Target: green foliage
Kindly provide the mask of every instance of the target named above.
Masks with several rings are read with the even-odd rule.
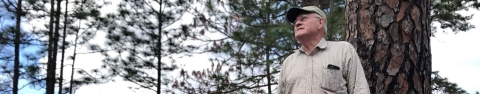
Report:
[[[167,85],[172,82],[169,76],[168,78],[168,72],[173,71],[179,67],[174,62],[170,63],[165,63],[166,57],[172,58],[171,56],[175,54],[188,53],[195,49],[195,46],[189,46],[182,44],[185,41],[191,37],[190,31],[192,30],[193,26],[186,24],[182,24],[177,27],[174,23],[178,21],[189,9],[189,7],[193,1],[191,0],[166,0],[162,1],[154,0],[122,0],[118,6],[117,12],[109,14],[105,17],[98,17],[97,10],[91,10],[89,14],[97,19],[96,23],[106,23],[95,25],[99,27],[103,27],[107,38],[105,47],[101,48],[100,46],[92,47],[92,50],[101,52],[106,58],[103,60],[104,64],[101,70],[108,70],[108,73],[104,76],[115,77],[121,77],[123,80],[137,84],[134,88],[141,88],[158,92],[169,92],[168,88],[162,88],[158,90],[160,84],[164,87],[163,85]],[[161,79],[161,83],[157,80]],[[161,78],[157,75],[163,76]]]
[[[22,51],[28,61],[23,62],[21,63],[28,63],[21,66],[24,68],[20,71],[22,72],[21,78],[29,81],[28,85],[37,89],[45,88],[45,76],[44,72],[45,67],[40,65],[38,59],[42,58],[46,55],[48,50],[43,47],[49,44],[48,39],[49,34],[48,29],[50,30],[49,21],[45,21],[51,13],[51,12],[46,5],[51,3],[50,0],[28,0],[23,3],[26,14],[25,17],[24,24],[30,24],[24,26],[31,26],[34,28],[30,31],[26,31],[29,33],[24,33],[25,40],[21,39],[25,42],[25,46],[34,48],[35,47],[40,47],[41,51],[28,54]],[[77,26],[81,20],[83,20],[82,25],[90,25],[93,23],[85,23],[85,20],[90,20],[97,15],[101,13],[96,9],[100,9],[102,5],[96,4],[102,1],[90,0],[74,0],[73,12],[69,12],[70,15],[74,14],[78,14],[69,19],[66,24],[58,25],[61,26],[66,26],[68,33],[66,36],[80,32],[82,33],[79,38],[81,42],[73,45],[80,45],[85,44],[91,39],[98,27],[81,28]],[[65,19],[57,18],[55,20],[62,21]],[[67,42],[66,48],[70,47],[69,43]],[[89,77],[89,79],[95,79],[95,77]],[[42,24],[45,24],[45,27],[42,27]],[[53,52],[57,53],[55,49]],[[63,6],[62,9],[66,9]],[[79,17],[78,15],[83,15]]]
[[[465,90],[459,87],[456,83],[450,82],[449,82],[447,78],[442,77],[438,74],[439,72],[437,71],[433,71],[435,72],[432,72],[432,83],[431,90],[432,88],[432,93],[439,94],[468,94]]]
[[[472,20],[471,19],[473,15],[462,15],[458,12],[460,11],[464,11],[464,10],[468,11],[469,9],[473,9],[478,10],[480,6],[480,2],[477,0],[434,0],[432,6],[432,21],[435,22],[439,22],[440,24],[440,28],[443,29],[450,29],[455,33],[462,31],[464,32],[476,27],[466,21]],[[436,29],[432,29],[433,32]]]
[[[323,9],[325,12],[327,16],[327,24],[328,32],[326,36],[324,37],[328,40],[335,41],[342,41],[346,38],[344,38],[345,32],[344,26],[345,22],[345,18],[344,17],[345,13],[344,1],[345,0],[327,0],[329,4],[328,7],[326,7]]]
[[[284,20],[285,13],[287,9],[292,7],[294,4],[288,4],[283,1],[267,0],[262,0],[255,2],[244,0],[223,1],[209,0],[203,1],[206,8],[205,12],[195,12],[199,20],[197,24],[203,26],[202,30],[199,32],[198,40],[211,44],[204,49],[218,56],[209,59],[212,64],[211,68],[200,71],[192,71],[190,75],[182,70],[181,79],[178,80],[171,86],[186,93],[271,93],[276,92],[274,87],[270,90],[264,89],[276,85],[277,75],[280,68],[281,62],[287,55],[297,49],[299,44],[295,40],[293,34],[293,25]],[[204,32],[210,32],[224,35],[223,38],[218,38],[214,39],[208,38],[208,35],[204,35]]]
[[[0,82],[3,86],[0,87],[0,92],[3,93],[8,94],[12,93],[12,84],[14,81],[13,77],[15,68],[14,65],[14,47],[15,49],[14,40],[17,33],[14,33],[18,30],[13,23],[15,23],[15,19],[4,18],[9,16],[7,15],[12,14],[13,16],[14,11],[5,11],[0,17],[4,22],[1,23],[0,32]],[[41,70],[40,71],[38,60],[44,55],[33,52],[24,52],[32,49],[43,48],[39,45],[37,40],[32,33],[23,31],[23,29],[20,29],[22,33],[20,37],[19,50],[23,54],[19,56],[19,67],[18,65],[19,73],[19,78],[15,80],[28,80],[31,82],[26,85],[19,85],[18,88],[20,90],[27,86],[30,86],[34,88],[42,88],[34,85],[41,84],[42,75],[40,74]],[[0,4],[5,4],[5,2],[1,0]],[[2,6],[0,9],[5,9]],[[11,22],[13,24],[7,24]]]

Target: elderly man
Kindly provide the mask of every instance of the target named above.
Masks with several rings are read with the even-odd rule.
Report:
[[[324,37],[327,32],[327,20],[324,12],[317,7],[313,6],[308,6],[301,8],[293,8],[287,11],[287,18],[289,22],[294,23],[294,32],[295,38],[301,43],[301,48],[286,58],[283,62],[281,72],[281,76],[279,84],[279,93],[282,94],[369,94],[370,92],[361,63],[354,47],[347,42],[339,42],[327,41]]]

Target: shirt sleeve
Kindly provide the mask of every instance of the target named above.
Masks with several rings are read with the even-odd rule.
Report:
[[[368,85],[363,68],[360,60],[358,55],[352,45],[347,52],[346,57],[347,68],[345,69],[349,69],[347,71],[347,81],[348,93],[351,94],[370,94],[369,86]]]

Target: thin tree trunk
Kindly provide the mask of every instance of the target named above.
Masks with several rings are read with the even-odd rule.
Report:
[[[269,59],[270,55],[270,50],[271,48],[268,44],[266,48],[267,52],[266,50],[266,64],[267,78],[268,82],[267,80],[268,90],[268,94],[272,94],[272,93],[271,84],[272,86],[271,81],[271,72],[270,67],[271,69],[270,64],[271,64],[270,61],[270,57]],[[267,38],[266,36],[265,38]]]
[[[336,0],[330,0],[328,2],[328,6],[329,10],[328,12],[324,12],[326,13],[326,17],[327,19],[330,18],[334,18],[330,16],[336,16],[338,15],[334,15],[332,12],[332,11],[334,7],[334,1]],[[336,37],[333,32],[327,32],[329,33],[325,34],[325,38],[328,40],[334,41],[338,41]],[[332,30],[333,27],[332,24],[327,24],[327,28],[330,30]],[[329,19],[326,23],[330,23],[328,21],[332,21],[330,20]]]
[[[161,32],[163,28],[161,27],[163,27],[162,20],[163,11],[162,10],[162,6],[163,0],[160,0],[159,12],[157,13],[160,13],[158,17],[158,23],[159,27],[158,29],[159,37],[157,41],[158,41],[157,44],[157,54],[158,66],[157,71],[158,75],[157,80],[158,84],[157,85],[157,94],[160,94],[161,92],[161,71],[162,67],[161,58],[162,54],[161,56],[162,45],[161,47],[162,32]]]
[[[74,72],[76,57],[77,53],[76,52],[77,44],[79,33],[79,31],[76,31],[76,36],[74,42],[74,47],[73,56],[72,61],[73,59],[72,64],[71,70],[70,83],[69,94],[74,94],[72,93],[73,91],[73,82]],[[81,19],[79,22],[79,28],[82,26],[80,26],[81,24]]]
[[[63,34],[62,49],[61,65],[59,66],[61,67],[60,70],[59,88],[58,94],[62,94],[63,80],[63,73],[64,65],[65,53],[66,45],[66,41],[67,31],[66,33],[67,27],[67,19],[68,15],[67,10],[68,4],[68,0],[66,0],[65,7],[64,20],[65,18],[64,23]]]
[[[18,85],[20,73],[19,69],[20,67],[20,47],[21,39],[20,41],[21,35],[21,24],[22,6],[22,0],[18,0],[16,8],[16,23],[15,46],[15,51],[14,68],[13,85],[13,86],[12,90],[13,94],[18,94]]]
[[[53,41],[54,35],[53,36],[54,29],[53,24],[54,26],[54,0],[51,0],[50,16],[49,31],[49,35],[48,52],[48,62],[47,69],[46,86],[46,94],[54,94],[55,72],[55,65],[53,54],[56,50],[53,49],[54,39]]]
[[[431,36],[429,17],[431,0],[416,0],[412,1],[396,0],[346,0],[346,13],[345,17],[346,21],[346,40],[352,44],[356,49],[362,62],[368,82],[370,86],[371,93],[388,94],[404,94],[408,93],[423,94],[431,94],[430,84],[431,86],[431,56],[430,41],[429,37]]]
[[[52,79],[51,77],[52,82],[48,84],[51,84],[50,88],[52,88],[51,91],[52,92],[47,92],[47,94],[54,94],[55,90],[55,84],[57,80],[55,74],[56,76],[56,64],[57,60],[58,48],[59,36],[60,36],[59,32],[59,28],[60,14],[61,14],[60,12],[61,6],[60,8],[61,2],[61,0],[57,0],[57,2],[55,3],[51,3],[53,4],[57,4],[56,12],[54,13],[55,15],[55,30],[54,39],[53,43],[54,41],[52,52],[53,52],[52,55],[53,60],[51,61],[53,61],[52,74]]]
[[[268,34],[265,34],[264,38],[265,43],[267,43],[266,48],[266,65],[267,77],[268,93],[268,94],[272,94],[271,87],[271,74],[270,67],[271,69],[270,64],[270,50],[271,50],[270,46],[270,42],[267,42],[269,37],[268,38]],[[270,1],[270,0],[269,1],[269,3],[268,1],[266,7],[268,7],[267,12],[268,15],[266,17],[266,21],[265,26],[270,23],[270,18],[269,16],[271,15],[270,10],[270,3],[273,3],[271,2]],[[267,27],[265,31],[265,33],[268,33],[270,29],[269,28],[271,27]]]

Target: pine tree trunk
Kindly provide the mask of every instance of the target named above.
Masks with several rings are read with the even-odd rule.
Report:
[[[62,94],[63,82],[63,71],[64,65],[65,53],[66,45],[66,41],[67,31],[66,33],[67,25],[67,17],[68,15],[67,10],[68,4],[68,0],[66,0],[65,7],[65,11],[64,18],[65,18],[64,22],[63,35],[62,48],[62,52],[60,70],[59,86],[59,89],[58,94]]]
[[[161,27],[163,27],[162,18],[163,13],[162,9],[163,5],[163,0],[160,0],[159,5],[160,5],[159,7],[159,11],[157,15],[158,24],[159,28],[158,26],[158,34],[159,34],[158,36],[156,45],[157,45],[156,51],[157,57],[158,62],[157,67],[158,67],[157,70],[158,75],[157,76],[157,89],[156,94],[161,94],[161,81],[162,65],[161,59],[162,53],[161,55],[162,47],[161,41],[162,39],[162,32],[161,32],[163,28]]]
[[[79,35],[79,31],[76,31],[76,36],[74,42],[74,48],[72,61],[71,70],[70,83],[69,90],[69,94],[73,94],[73,84],[74,70],[75,66],[76,56],[77,52],[76,54],[77,43]],[[79,29],[81,24],[81,19],[79,22]]]
[[[14,68],[13,85],[13,86],[12,90],[13,94],[18,94],[18,85],[20,73],[20,47],[21,39],[20,41],[21,35],[21,24],[22,6],[22,0],[18,0],[18,2],[16,8],[16,27],[15,32],[16,30],[15,39],[15,51]]]
[[[59,30],[60,13],[60,10],[61,0],[57,0],[57,2],[51,4],[57,4],[55,15],[55,30],[53,43],[52,56],[52,63],[53,61],[52,71],[50,71],[52,76],[50,77],[53,77],[49,80],[52,80],[51,83],[46,83],[48,84],[52,84],[50,85],[51,91],[51,93],[49,92],[46,93],[49,94],[54,94],[55,90],[55,84],[57,80],[56,77],[56,66],[58,50],[59,35],[60,37]]]
[[[265,32],[264,40],[266,44],[266,54],[265,52],[266,56],[266,64],[267,80],[267,86],[268,84],[267,90],[268,88],[267,94],[272,94],[272,91],[271,87],[272,85],[271,78],[272,76],[270,68],[271,69],[270,63],[271,65],[270,58],[270,51],[272,48],[270,46],[270,42],[269,44],[268,38],[269,38],[267,33],[271,30],[270,27],[266,27]],[[267,12],[268,15],[265,17],[266,23],[263,25],[267,26],[267,25],[272,22],[270,22],[271,10],[268,6],[272,3],[274,3],[270,1],[272,0],[267,0],[269,1],[266,6],[268,7]]]
[[[407,93],[424,94],[430,94],[431,72],[431,61],[430,38],[431,34],[429,17],[431,0],[400,1],[396,0],[346,0],[346,13],[345,17],[346,21],[346,40],[352,44],[356,49],[362,62],[368,82],[370,87],[371,93],[386,94],[403,94]]]
[[[46,86],[46,94],[54,94],[55,80],[55,71],[56,65],[54,61],[55,61],[53,55],[53,54],[56,50],[53,49],[53,45],[55,41],[54,41],[53,37],[54,39],[53,31],[54,33],[54,0],[51,0],[50,16],[49,31],[49,35],[48,52],[48,62],[47,69]]]

